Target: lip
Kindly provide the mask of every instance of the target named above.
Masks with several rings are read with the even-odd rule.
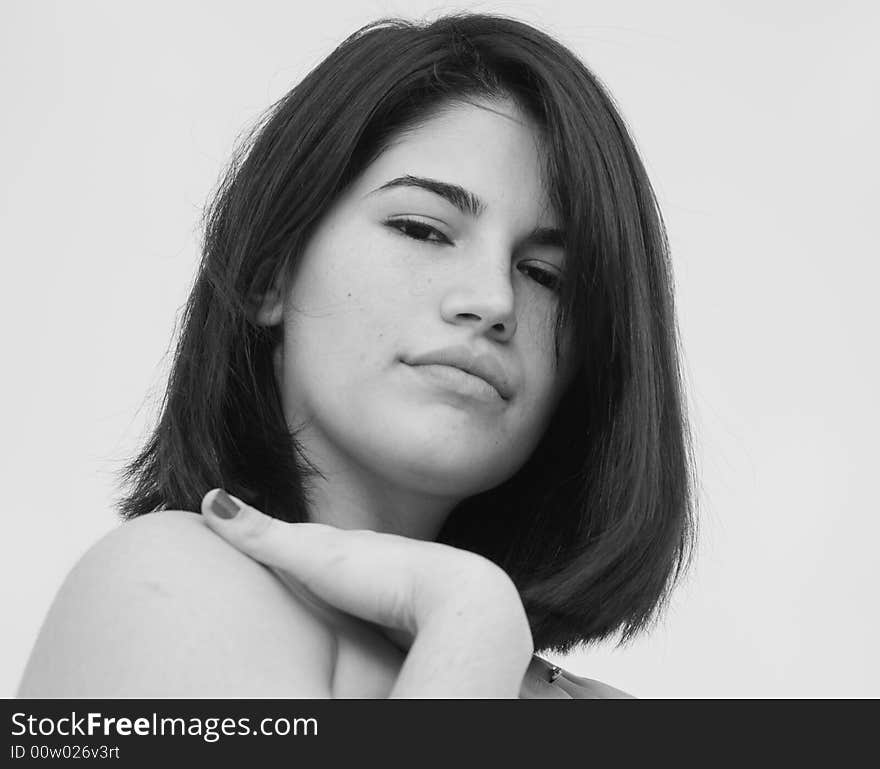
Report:
[[[513,389],[510,378],[501,363],[496,358],[489,354],[479,354],[466,346],[450,346],[405,359],[404,362],[411,366],[428,365],[445,365],[457,368],[482,379],[494,387],[502,399],[509,400],[513,393]]]

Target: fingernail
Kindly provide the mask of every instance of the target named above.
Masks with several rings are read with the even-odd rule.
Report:
[[[238,504],[221,488],[215,495],[211,503],[211,509],[214,514],[223,519],[230,519],[236,516],[240,509]]]

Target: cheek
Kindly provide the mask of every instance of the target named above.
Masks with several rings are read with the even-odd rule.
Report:
[[[555,352],[556,334],[556,319],[555,306],[547,302],[533,301],[526,305],[518,323],[517,335],[519,339],[524,372],[531,384],[530,389],[535,395],[536,405],[554,397],[563,388],[566,377],[566,355],[560,354],[558,364]],[[567,343],[562,339],[561,350],[565,350]]]
[[[286,348],[290,363],[288,370],[292,378],[336,391],[354,388],[365,378],[382,371],[401,351],[400,334],[405,332],[411,308],[407,302],[407,294],[388,289],[389,276],[378,269],[363,269],[364,259],[350,261],[354,269],[331,266],[299,284],[293,296],[286,326]]]

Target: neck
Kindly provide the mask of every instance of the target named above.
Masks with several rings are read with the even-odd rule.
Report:
[[[435,540],[452,509],[460,499],[414,491],[369,472],[349,458],[330,451],[320,451],[327,446],[320,440],[302,441],[302,432],[298,437],[310,461],[318,471],[308,482],[309,520],[347,530],[364,529],[422,540]],[[405,654],[414,640],[411,633],[399,628],[393,628],[367,623]],[[313,596],[311,600],[316,601],[338,619],[339,612]]]
[[[306,440],[304,447],[307,455],[319,472],[308,480],[309,521],[335,526],[342,529],[365,529],[423,540],[434,540],[454,506],[461,500],[457,497],[432,494],[416,489],[409,488],[364,468],[348,457],[329,451],[321,451],[320,443]]]

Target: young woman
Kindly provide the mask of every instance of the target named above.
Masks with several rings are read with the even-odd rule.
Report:
[[[426,25],[384,20],[357,31],[276,105],[234,161],[208,213],[202,265],[188,304],[158,427],[126,471],[130,489],[119,505],[126,523],[92,548],[69,575],[46,619],[20,687],[20,696],[596,697],[621,695],[613,688],[554,669],[531,653],[547,648],[561,652],[619,633],[625,641],[650,626],[688,560],[693,534],[692,472],[680,376],[670,268],[662,221],[644,169],[610,97],[577,58],[552,38],[520,22],[486,15],[456,15]]]

